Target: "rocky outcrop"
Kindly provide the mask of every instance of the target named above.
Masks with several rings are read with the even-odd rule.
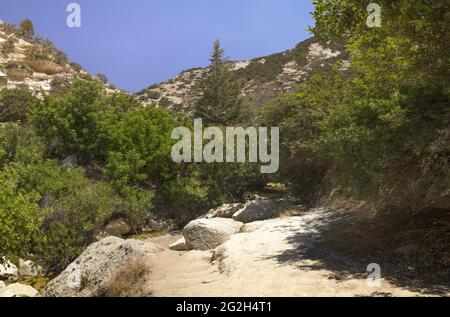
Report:
[[[228,240],[233,235],[239,233],[243,225],[241,222],[238,222],[231,219],[219,218],[213,218],[211,219],[198,219],[191,222],[183,229],[183,235],[186,241],[187,247],[192,250],[196,250],[205,251],[214,249]]]
[[[113,221],[106,226],[106,231],[107,235],[112,236],[119,237],[123,236],[127,234],[131,231],[131,227],[128,224],[124,219],[118,219]]]
[[[15,284],[11,284],[6,287],[2,288],[0,286],[0,297],[35,297],[38,295],[38,291],[32,287],[31,286],[18,283],[13,283]]]
[[[88,247],[79,258],[72,263],[69,267],[56,278],[50,282],[44,292],[44,296],[49,297],[95,297],[102,296],[110,280],[119,272],[130,263],[144,256],[161,252],[163,248],[149,241],[131,240],[125,240],[115,237],[108,237]]]
[[[235,203],[233,204],[224,204],[217,208],[209,210],[204,216],[200,217],[203,218],[210,219],[213,218],[232,218],[233,214],[235,213],[243,207],[243,204]]]
[[[262,220],[266,220],[277,217],[281,214],[282,208],[279,204],[273,201],[269,200],[257,200],[246,203],[243,208],[238,211],[233,215],[233,219],[245,223],[249,223]]]
[[[180,239],[169,246],[169,249],[175,251],[187,251],[188,249],[185,238],[182,238]]]

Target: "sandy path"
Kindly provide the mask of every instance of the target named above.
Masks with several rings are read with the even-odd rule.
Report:
[[[381,279],[381,287],[373,288],[369,287],[365,278],[350,278],[339,281],[333,278],[333,272],[319,267],[320,263],[310,259],[302,252],[307,248],[313,248],[313,241],[320,238],[320,229],[332,215],[323,209],[317,209],[302,216],[276,219],[264,222],[261,228],[253,232],[235,235],[226,243],[215,251],[215,261],[211,261],[214,252],[175,252],[167,250],[148,260],[153,272],[147,286],[155,296],[178,296],[185,297],[208,296],[249,296],[254,297],[275,296],[373,296],[377,294],[387,294],[391,296],[416,296],[421,295],[392,285]],[[360,268],[363,273],[366,268]]]

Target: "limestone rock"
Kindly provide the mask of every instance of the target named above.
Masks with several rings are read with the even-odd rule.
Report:
[[[113,277],[130,263],[144,256],[161,252],[163,248],[151,242],[142,240],[125,240],[115,237],[109,237],[93,244],[86,249],[79,258],[74,261],[69,267],[47,285],[44,296],[49,297],[93,297],[102,296],[109,281]]]
[[[185,238],[182,238],[177,241],[169,246],[169,249],[175,251],[187,251],[188,249]]]
[[[0,288],[0,297],[35,297],[38,295],[38,291],[32,287],[31,286],[18,283],[13,283],[15,284],[10,284],[9,286],[2,288]]]
[[[217,208],[213,209],[212,209],[201,218],[204,218],[208,219],[215,218],[232,218],[233,214],[243,207],[243,204],[236,203],[234,204],[224,204]]]
[[[233,219],[241,222],[248,223],[262,220],[266,220],[274,218],[279,216],[282,210],[281,206],[277,203],[273,201],[269,200],[254,200],[256,201],[251,201],[245,204],[243,208],[238,211],[233,215]]]
[[[0,259],[0,279],[13,279],[18,277],[19,272],[17,266],[12,263],[9,261],[4,259]]]
[[[214,249],[228,240],[233,235],[239,233],[243,225],[241,222],[238,222],[231,219],[219,218],[213,218],[211,219],[200,219],[190,222],[183,230],[183,234],[186,240],[187,247],[192,250],[198,250],[205,251]]]

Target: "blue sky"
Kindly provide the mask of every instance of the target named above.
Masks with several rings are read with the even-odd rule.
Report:
[[[24,18],[32,18],[37,33],[49,39],[59,48],[68,54],[71,61],[78,62],[91,73],[104,73],[117,87],[130,91],[138,91],[152,84],[167,80],[185,69],[207,65],[212,43],[216,38],[220,39],[228,57],[238,60],[254,58],[285,50],[310,36],[306,30],[313,22],[309,13],[313,11],[312,0],[67,0],[0,0],[0,19],[10,23],[18,24]],[[71,28],[66,27],[66,6],[72,2],[80,3],[82,16],[82,28]]]

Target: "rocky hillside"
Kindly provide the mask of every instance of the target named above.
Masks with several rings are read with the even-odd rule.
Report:
[[[42,91],[47,92],[57,92],[69,86],[76,77],[88,79],[93,77],[78,64],[68,61],[67,55],[58,49],[48,40],[38,36],[31,38],[23,37],[15,26],[5,23],[0,20],[0,89],[7,88],[7,89],[24,88],[38,94]]]
[[[247,104],[251,107],[259,106],[280,93],[292,91],[296,85],[308,79],[311,75],[323,72],[340,60],[342,71],[348,70],[349,65],[346,56],[338,46],[323,43],[314,38],[310,38],[287,51],[247,61],[234,61],[230,62],[238,79],[242,82],[242,95]],[[140,100],[145,104],[155,103],[160,106],[175,111],[191,112],[194,103],[199,94],[198,84],[208,68],[196,68],[185,71],[166,82],[153,85],[137,94]]]

